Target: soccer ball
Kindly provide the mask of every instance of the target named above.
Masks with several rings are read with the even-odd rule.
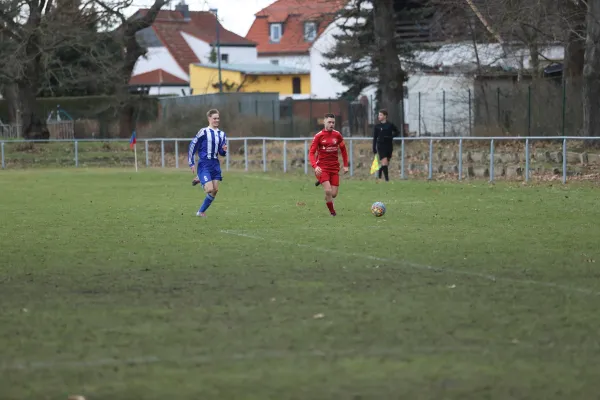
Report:
[[[379,217],[383,216],[385,214],[386,210],[386,206],[381,202],[376,202],[372,204],[371,208],[371,212],[374,216]]]

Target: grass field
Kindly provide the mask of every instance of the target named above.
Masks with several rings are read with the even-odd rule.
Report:
[[[188,171],[68,169],[4,171],[0,173],[0,383],[1,399],[65,399],[70,393],[96,399],[592,399],[600,390],[597,374],[600,361],[600,272],[598,187],[583,184],[565,186],[407,181],[376,185],[371,181],[343,181],[337,205],[338,218],[329,217],[319,189],[310,177],[275,174],[228,173],[206,219],[193,216],[203,197]],[[385,201],[389,212],[379,220],[368,213],[371,202]]]

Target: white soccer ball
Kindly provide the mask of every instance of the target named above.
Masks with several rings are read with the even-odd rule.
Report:
[[[371,212],[374,216],[379,217],[383,216],[386,212],[386,206],[381,202],[376,202],[372,204],[371,208]]]

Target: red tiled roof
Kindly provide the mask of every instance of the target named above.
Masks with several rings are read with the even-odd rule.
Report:
[[[195,32],[191,33],[199,39],[211,44],[216,43],[216,19],[213,13],[206,11],[190,11],[190,20],[186,21],[183,15],[180,11],[160,10],[153,26],[176,23],[180,24],[182,28],[186,27]],[[252,46],[257,44],[226,29],[219,23],[220,30],[219,33],[221,45]],[[141,15],[145,15],[149,9],[140,9],[139,12]]]
[[[134,85],[145,86],[173,85],[187,86],[188,82],[169,73],[161,69],[158,69],[144,73],[133,76],[129,81],[129,85],[136,86]]]
[[[211,12],[190,12],[192,21],[193,23],[199,31],[197,37],[211,44],[216,43],[216,18]],[[228,45],[245,46],[255,46],[256,43],[232,32],[227,30],[219,23],[220,26],[219,37],[220,44],[224,46]]]
[[[245,38],[257,43],[257,53],[262,54],[302,54],[308,52],[313,42],[304,41],[304,21],[314,21],[318,23],[317,38],[335,19],[335,14],[344,7],[347,1],[343,0],[279,0],[255,14],[255,20]],[[269,36],[270,32],[269,23],[283,23],[283,34],[279,43],[271,43]]]
[[[213,13],[202,11],[190,11],[190,20],[185,20],[183,14],[179,11],[161,10],[152,26],[157,37],[168,50],[177,62],[186,73],[189,73],[189,64],[194,63],[199,63],[200,61],[180,32],[184,32],[211,45],[216,43],[216,37],[217,21]],[[255,43],[230,31],[226,30],[219,22],[219,41],[222,46],[255,46]],[[142,16],[147,13],[149,9],[141,9],[138,11]]]

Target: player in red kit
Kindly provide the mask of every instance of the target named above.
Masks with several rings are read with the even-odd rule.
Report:
[[[335,125],[335,116],[332,114],[325,114],[324,125],[324,129],[315,135],[309,151],[310,162],[314,170],[319,183],[323,186],[325,194],[325,201],[331,215],[335,217],[336,213],[333,204],[333,199],[337,197],[340,182],[339,175],[340,167],[338,155],[338,149],[342,154],[344,174],[348,172],[348,156],[345,144],[341,133],[333,129]]]

